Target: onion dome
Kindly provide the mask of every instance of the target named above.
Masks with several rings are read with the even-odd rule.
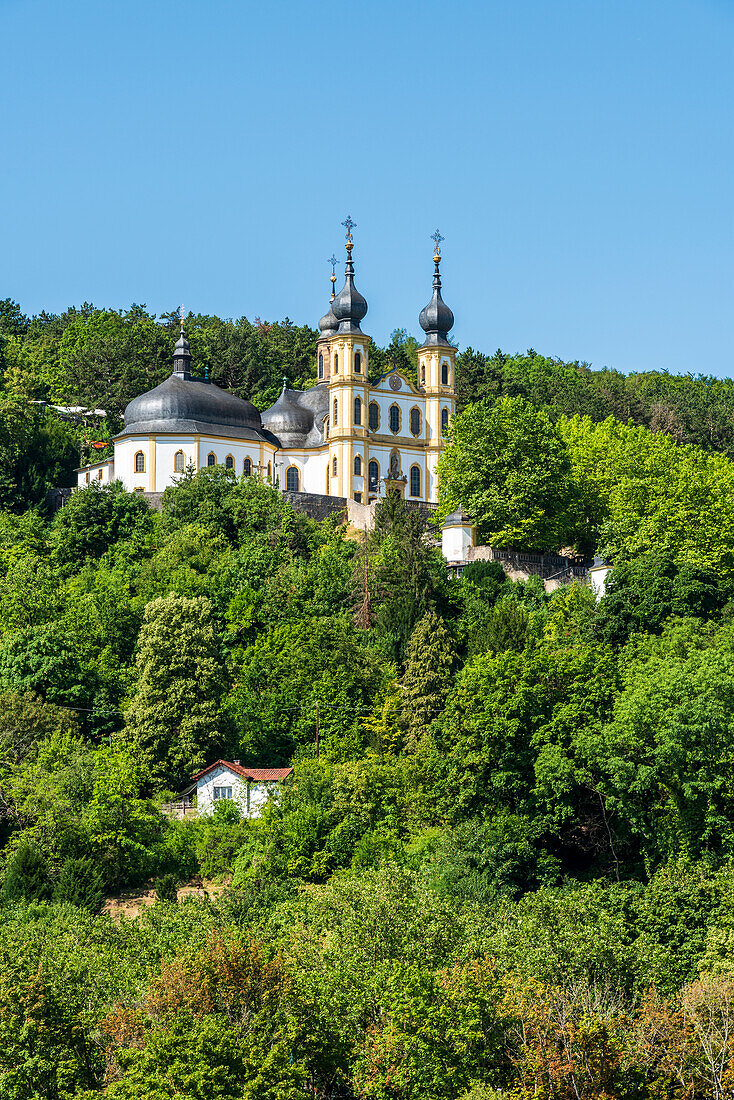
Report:
[[[180,334],[174,349],[173,364],[173,369],[175,374],[187,374],[190,372],[191,356],[190,347],[184,331],[183,306],[182,311],[180,325]]]
[[[351,256],[353,245],[351,238],[351,229],[346,244],[347,258],[345,273],[346,278],[344,286],[332,303],[332,310],[338,322],[338,332],[362,334],[359,324],[366,314],[368,307],[365,298],[359,293],[354,284],[354,268]],[[352,225],[351,220],[347,219]]]
[[[438,243],[433,257],[435,268],[433,280],[433,294],[431,300],[420,313],[419,322],[426,335],[423,346],[450,346],[446,336],[454,324],[454,316],[450,308],[446,305],[441,296],[441,280],[439,267],[441,259],[440,249]]]
[[[336,334],[339,322],[333,311],[331,302],[329,308],[325,315],[318,321],[318,326],[321,334],[319,339],[328,339]]]

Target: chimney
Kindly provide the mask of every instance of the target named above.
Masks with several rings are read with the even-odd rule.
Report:
[[[239,759],[235,759],[234,762],[234,764],[239,766],[240,765],[240,761]]]

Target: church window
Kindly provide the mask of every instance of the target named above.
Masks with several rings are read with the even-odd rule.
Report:
[[[145,473],[145,457],[143,451],[138,451],[135,455],[135,473]]]
[[[425,384],[426,377],[426,373],[425,364],[424,362],[421,367],[421,384]]]
[[[333,412],[332,421],[335,428],[338,424],[338,403],[337,399],[334,399],[333,404]]]
[[[415,407],[410,410],[410,430],[413,435],[417,437],[421,434],[421,414],[418,408]]]
[[[362,369],[362,359],[361,355],[358,351],[355,355],[354,360],[355,367],[354,368],[356,373],[361,373]]]
[[[354,475],[361,476],[362,472],[362,459],[360,454],[356,454],[354,458]]]
[[[319,379],[323,379],[324,375],[324,367],[323,354],[319,352],[318,361],[318,375]]]
[[[379,484],[379,463],[375,460],[369,461],[368,470],[368,490],[371,492],[377,492]]]
[[[243,466],[243,472],[244,476],[249,477],[252,475],[252,464],[251,459],[248,457],[244,459]]]
[[[413,465],[410,469],[410,495],[413,497],[420,497],[421,493],[421,471],[419,466]]]
[[[339,365],[338,353],[334,353],[334,373],[338,373]]]
[[[213,452],[209,452],[207,456],[207,466],[212,467],[216,465],[216,456]]]
[[[379,408],[377,402],[370,402],[368,413],[369,421],[369,427],[371,431],[378,431],[380,421]]]
[[[271,464],[272,463],[268,462],[267,467],[267,475],[268,479],[270,479],[272,474],[271,468]]]
[[[300,488],[300,481],[298,468],[294,466],[288,466],[286,473],[286,490],[294,492],[298,492]]]
[[[225,459],[225,470],[234,470],[234,459],[232,455],[227,455]]]
[[[354,498],[355,502],[361,503],[362,501],[362,492],[360,491],[355,491],[354,494]]]
[[[362,421],[362,403],[360,397],[355,397],[354,402],[354,424],[361,427]]]
[[[88,471],[87,470],[85,479],[87,484],[91,483],[90,482],[90,472]]]
[[[449,367],[448,363],[444,360],[441,367],[441,383],[445,386],[449,384]]]
[[[396,434],[400,431],[401,423],[401,416],[399,407],[395,404],[390,406],[389,413],[389,425],[392,432]]]
[[[335,456],[333,457],[332,466],[332,473],[335,478],[337,475],[337,457]]]
[[[174,460],[174,472],[179,473],[185,471],[185,457],[183,451],[180,450],[175,453]]]
[[[103,472],[100,468],[97,475],[97,479],[101,481],[103,476]]]
[[[443,408],[441,411],[441,430],[442,434],[446,433],[448,429],[449,419],[449,412],[448,408]]]

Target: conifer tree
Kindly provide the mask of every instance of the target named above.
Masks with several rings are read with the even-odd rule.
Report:
[[[171,782],[178,783],[205,765],[215,746],[221,750],[223,720],[220,708],[225,689],[224,666],[219,637],[216,632],[212,604],[206,597],[187,598],[172,594],[150,602],[145,610],[136,663],[138,681],[128,714],[126,736],[149,755],[152,768]]]
[[[451,637],[443,621],[433,610],[429,610],[420,620],[413,631],[408,646],[405,673],[403,679],[403,715],[407,731],[406,742],[409,749],[415,750],[425,736],[431,724],[443,710],[451,688],[453,671],[456,661],[456,654]]]

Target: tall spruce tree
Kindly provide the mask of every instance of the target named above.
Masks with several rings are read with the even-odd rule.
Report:
[[[408,646],[405,672],[402,683],[403,689],[403,716],[407,731],[406,744],[409,750],[415,750],[425,737],[431,724],[443,710],[451,688],[456,655],[451,636],[444,622],[435,611],[429,610],[420,620],[413,631]]]
[[[128,713],[126,736],[149,755],[153,770],[170,782],[178,783],[205,765],[213,749],[221,750],[223,735],[221,707],[225,686],[223,659],[211,602],[205,597],[187,598],[173,594],[151,601],[145,610],[136,663],[138,682]]]

